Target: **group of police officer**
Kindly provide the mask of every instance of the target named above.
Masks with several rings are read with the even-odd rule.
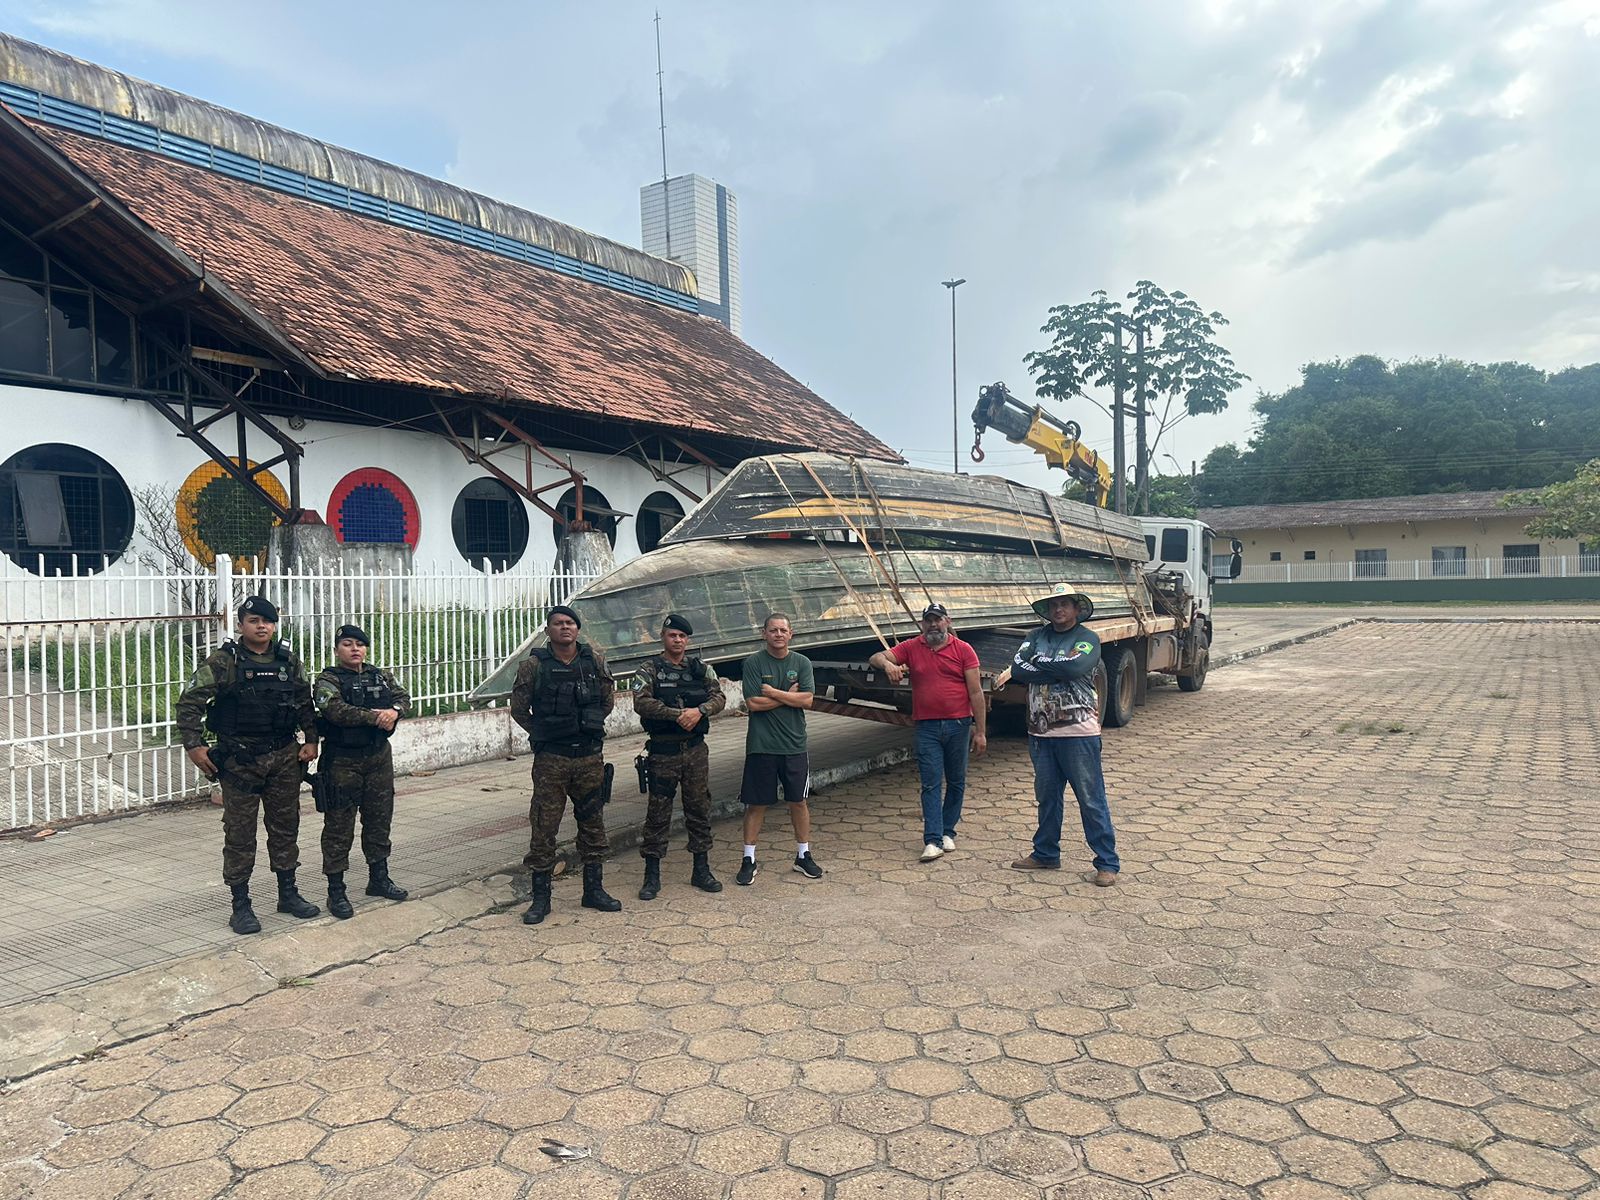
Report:
[[[232,894],[231,929],[242,935],[261,931],[248,888],[256,857],[258,810],[266,828],[269,861],[278,881],[278,911],[300,918],[316,917],[321,910],[302,896],[296,884],[301,787],[309,763],[318,761],[312,794],[325,819],[321,842],[330,913],[343,920],[354,915],[344,880],[359,814],[363,855],[369,868],[366,895],[399,901],[408,895],[388,874],[394,794],[390,737],[411,701],[390,672],[366,663],[370,637],[354,624],[336,630],[336,662],[310,681],[302,662],[277,635],[279,612],[264,596],[250,596],[239,606],[237,634],[201,663],[177,702],[177,725],[190,760],[222,789],[224,834],[223,877]]]
[[[223,790],[223,878],[233,894],[230,927],[241,935],[260,931],[248,888],[256,857],[258,819],[265,824],[269,861],[278,881],[278,911],[303,919],[320,914],[296,887],[301,786],[311,762],[318,765],[311,782],[317,810],[325,815],[321,842],[329,911],[340,920],[354,915],[344,880],[358,817],[369,878],[365,894],[397,901],[408,896],[387,873],[395,787],[389,740],[411,701],[392,673],[366,662],[371,639],[356,625],[342,625],[335,634],[336,662],[310,681],[301,661],[277,634],[279,612],[265,597],[251,596],[239,606],[237,634],[202,662],[177,702],[177,724],[190,760]],[[608,847],[602,809],[610,797],[613,769],[602,757],[606,722],[615,705],[615,686],[601,649],[579,639],[580,622],[575,610],[560,604],[547,614],[547,644],[534,648],[518,668],[510,714],[528,734],[534,753],[529,850],[524,862],[532,873],[532,901],[523,921],[536,925],[548,915],[558,829],[569,800],[577,822],[585,907],[611,912],[622,907],[602,886]],[[634,706],[649,739],[637,766],[649,799],[642,846],[645,868],[641,900],[657,896],[675,796],[680,791],[693,861],[692,886],[711,893],[723,890],[707,861],[711,840],[706,730],[727,702],[712,667],[686,653],[692,627],[675,613],[664,621],[662,653],[640,668]]]

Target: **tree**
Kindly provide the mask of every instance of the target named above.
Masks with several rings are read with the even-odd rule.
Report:
[[[1088,387],[1112,388],[1118,509],[1126,511],[1123,419],[1130,404],[1135,418],[1134,511],[1149,512],[1152,487],[1150,465],[1164,434],[1188,417],[1225,411],[1229,397],[1245,380],[1228,352],[1215,341],[1216,330],[1228,322],[1219,312],[1207,313],[1183,292],[1167,293],[1148,280],[1140,280],[1126,298],[1133,303],[1128,309],[1099,289],[1084,303],[1052,307],[1041,331],[1052,336],[1049,348],[1024,356],[1039,395],[1060,402],[1088,396]]]
[[[1189,475],[1158,475],[1151,477],[1146,515],[1190,519],[1196,516],[1193,481]],[[1087,486],[1075,480],[1070,480],[1060,489],[1063,498],[1093,505],[1094,501]]]
[[[1527,524],[1526,532],[1535,538],[1554,539],[1573,538],[1590,545],[1600,544],[1600,457],[1579,468],[1573,479],[1553,484],[1536,491],[1509,494],[1500,501],[1503,507],[1537,506],[1546,510]]]
[[[1472,364],[1446,358],[1393,364],[1365,354],[1349,359],[1305,364],[1300,384],[1279,394],[1261,393],[1252,405],[1259,421],[1245,448],[1227,443],[1207,455],[1198,493],[1201,506],[1295,502],[1541,486],[1568,478],[1577,465],[1600,453],[1600,364],[1549,374],[1522,363]]]

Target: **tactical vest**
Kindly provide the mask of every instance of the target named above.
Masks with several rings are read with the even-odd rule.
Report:
[[[533,730],[529,738],[536,750],[549,746],[587,754],[597,752],[603,740],[606,715],[598,667],[589,646],[579,642],[576,656],[571,663],[564,663],[547,647],[534,648],[529,655],[540,663],[538,680],[532,702]]]
[[[655,680],[654,697],[669,707],[688,710],[708,701],[712,693],[704,678],[705,673],[701,659],[687,656],[679,665],[673,665],[662,655],[655,660]],[[642,728],[653,738],[688,741],[705,737],[710,718],[703,717],[692,731],[685,731],[674,719],[640,717]]]
[[[380,710],[394,707],[394,695],[384,675],[376,670],[355,671],[337,665],[333,671],[339,683],[341,698],[345,704],[360,709]],[[372,750],[389,738],[390,733],[371,725],[351,726],[335,724],[319,713],[317,720],[318,731],[327,745],[337,749]]]
[[[230,640],[221,647],[234,658],[235,666],[232,680],[221,684],[207,716],[207,728],[222,737],[244,740],[282,740],[292,738],[299,725],[299,707],[306,697],[306,686],[296,680],[291,655],[281,642],[275,643],[273,662],[261,663],[247,656],[238,644]]]

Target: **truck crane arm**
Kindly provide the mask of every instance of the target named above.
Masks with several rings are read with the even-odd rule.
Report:
[[[1004,383],[997,382],[980,389],[978,402],[971,415],[976,433],[970,455],[975,463],[984,459],[981,440],[986,429],[995,428],[1011,442],[1026,445],[1041,454],[1050,466],[1065,470],[1069,476],[1089,489],[1097,506],[1106,508],[1112,489],[1113,475],[1110,467],[1095,451],[1080,443],[1081,427],[1074,421],[1062,422],[1038,406],[1030,408],[1012,396]]]

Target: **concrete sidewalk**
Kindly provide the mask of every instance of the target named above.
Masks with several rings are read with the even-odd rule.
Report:
[[[220,881],[220,809],[209,806],[164,807],[126,817],[61,829],[45,840],[0,839],[0,1007],[33,1003],[66,991],[200,955],[241,949],[253,940],[236,938],[226,927],[227,895]],[[530,758],[524,757],[404,777],[397,784],[393,874],[416,898],[520,868],[526,848]],[[1494,609],[1402,610],[1387,606],[1299,609],[1220,610],[1214,662],[1225,663],[1314,637],[1363,619],[1596,619],[1600,607],[1552,606],[1537,611]],[[910,758],[911,730],[815,713],[810,719],[814,785],[821,788]],[[612,738],[606,757],[617,765],[616,796],[606,815],[616,861],[607,880],[624,900],[636,889],[639,864],[634,854],[645,810],[630,765],[644,737]],[[366,943],[393,924],[393,934],[422,916],[372,918],[392,906],[360,896],[360,867],[355,868],[355,922],[298,922],[273,911],[274,888],[262,843],[255,886],[264,935],[297,933]],[[721,816],[736,808],[745,726],[741,717],[722,717],[712,730],[712,790]],[[305,796],[301,834],[301,887],[314,902],[324,903],[318,841],[322,821]],[[713,852],[714,868],[728,876],[737,865],[738,847],[720,844]],[[775,848],[787,843],[787,822],[775,815],[763,840]],[[667,865],[668,879],[688,871],[679,840]],[[560,844],[570,852],[574,831],[569,815]]]
[[[0,840],[0,1000],[2,1007],[167,961],[241,944],[226,926],[229,898],[220,880],[221,808],[190,805],[69,827],[42,841]],[[531,756],[397,779],[391,871],[415,896],[519,867],[527,846]],[[813,786],[820,788],[909,757],[911,730],[841,717],[811,715]],[[636,846],[646,809],[631,764],[645,742],[643,735],[609,740],[606,757],[618,767],[613,799],[605,817],[615,853]],[[744,719],[724,717],[710,731],[712,794],[723,814],[736,804],[743,758]],[[325,908],[319,842],[322,820],[305,792],[302,805],[299,884],[309,899]],[[275,883],[267,865],[263,834],[252,889],[265,934],[308,924],[275,912]],[[613,876],[620,897],[637,889],[638,857],[620,852]],[[358,845],[350,874],[358,914],[387,903],[365,897]],[[713,866],[731,875],[739,855],[738,847],[717,847]],[[563,852],[571,851],[576,831],[569,812],[559,839]],[[772,821],[771,838],[787,838],[786,820]]]

